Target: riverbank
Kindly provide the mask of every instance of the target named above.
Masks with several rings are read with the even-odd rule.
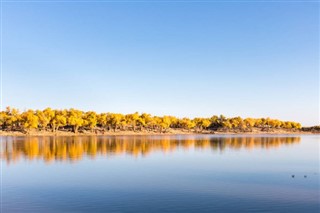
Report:
[[[238,135],[243,134],[254,135],[269,134],[267,135],[288,134],[320,134],[320,132],[295,130],[295,131],[290,130],[278,129],[260,130],[262,129],[255,128],[250,131],[228,130],[229,131],[219,130],[214,131],[212,130],[205,130],[201,132],[191,131],[186,130],[182,129],[170,129],[165,132],[160,133],[156,131],[119,131],[121,130],[115,131],[83,131],[76,133],[69,131],[62,131],[60,130],[55,132],[49,131],[32,131],[28,132],[12,131],[0,131],[0,136],[95,136],[104,135],[108,136],[108,135],[112,136],[117,135],[121,136],[122,135],[173,135],[196,134],[210,134],[233,135]]]

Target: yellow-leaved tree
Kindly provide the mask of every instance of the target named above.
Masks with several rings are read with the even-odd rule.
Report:
[[[108,114],[106,113],[102,113],[98,115],[97,118],[97,124],[104,129],[106,129],[108,126]]]
[[[98,119],[97,121],[97,114],[95,112],[91,111],[88,112],[87,111],[84,115],[84,125],[90,128],[90,129],[92,132],[95,127],[96,127]]]
[[[39,120],[37,116],[33,110],[29,110],[27,111],[22,113],[21,117],[21,121],[22,119],[24,129],[28,132],[30,132],[30,130],[38,128],[39,122]]]
[[[206,118],[194,118],[193,122],[195,123],[195,127],[197,132],[201,132],[205,129],[206,129],[210,126],[211,122],[210,119]]]
[[[189,131],[193,128],[195,127],[195,122],[192,120],[188,118],[183,118],[179,121],[179,126],[180,124],[181,128],[187,129]]]
[[[67,123],[68,125],[72,126],[73,132],[76,133],[78,132],[79,127],[81,127],[82,126],[84,122],[83,117],[83,113],[82,111],[71,108],[68,112]]]
[[[60,127],[65,126],[67,123],[67,110],[54,110],[54,117],[51,119],[50,124],[52,128],[53,133],[54,132],[58,130],[59,128]]]
[[[125,115],[125,119],[127,124],[130,125],[130,126],[134,132],[136,129],[136,127],[139,121],[140,117],[138,112],[134,112],[136,113],[130,114]]]
[[[169,128],[171,124],[171,120],[170,116],[162,116],[164,117],[160,117],[160,119],[158,119],[159,124],[158,124],[160,128],[160,133],[164,132],[162,131],[166,132],[168,128]]]
[[[124,116],[121,114],[110,114],[109,122],[108,122],[113,129],[114,131],[115,132],[120,125],[122,120],[124,119]]]
[[[1,113],[0,121],[2,126],[2,129],[7,130],[14,130],[17,126],[18,128],[19,122],[21,119],[20,115],[19,110],[7,106],[5,111]]]

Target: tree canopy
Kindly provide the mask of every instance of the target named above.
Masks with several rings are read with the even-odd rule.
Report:
[[[24,131],[28,132],[32,130],[47,131],[68,130],[75,132],[86,130],[94,131],[96,129],[107,131],[144,131],[165,132],[169,129],[184,129],[190,131],[201,132],[205,130],[215,130],[219,129],[249,131],[253,128],[270,128],[301,129],[301,124],[296,122],[288,121],[281,121],[277,119],[265,118],[244,118],[239,117],[228,118],[223,115],[218,116],[214,115],[209,118],[178,118],[174,116],[155,116],[145,113],[141,114],[137,112],[131,114],[109,113],[97,113],[93,111],[86,112],[72,108],[59,110],[55,109],[47,108],[43,110],[34,110],[30,109],[20,113],[16,108],[7,107],[6,110],[0,112],[0,129],[4,131]]]

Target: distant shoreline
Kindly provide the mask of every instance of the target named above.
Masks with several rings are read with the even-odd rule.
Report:
[[[223,115],[218,116],[214,115],[210,117],[200,117],[190,118],[186,117],[180,118],[170,115],[156,116],[146,113],[141,114],[137,112],[131,114],[111,113],[97,113],[93,111],[83,111],[72,108],[70,109],[55,109],[47,108],[43,110],[36,110],[30,109],[20,113],[18,109],[7,107],[5,111],[0,111],[0,135],[29,135],[60,136],[89,135],[167,135],[190,134],[291,134],[307,134],[320,133],[320,126],[302,127],[300,123],[292,121],[282,121],[277,119],[265,118],[241,118],[240,116],[228,118]]]
[[[245,131],[207,131],[198,132],[194,131],[178,130],[171,130],[162,133],[158,132],[146,131],[115,131],[117,132],[110,131],[100,132],[102,131],[95,132],[87,131],[75,133],[70,131],[58,131],[54,132],[50,131],[34,131],[26,133],[18,131],[0,131],[0,136],[125,136],[146,135],[144,136],[151,135],[192,135],[196,134],[203,135],[213,134],[220,135],[270,135],[291,134],[298,135],[302,134],[305,135],[309,135],[320,134],[320,132],[312,131],[303,131],[299,130],[293,131],[288,131],[281,129],[273,129],[268,131],[255,130],[251,132]]]

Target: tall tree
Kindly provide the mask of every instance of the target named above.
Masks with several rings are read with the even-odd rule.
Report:
[[[98,121],[97,118],[97,114],[95,112],[91,111],[87,112],[84,115],[84,122],[85,126],[89,127],[92,132],[93,130],[96,126]]]
[[[21,117],[23,124],[24,129],[28,132],[33,129],[34,129],[38,128],[39,122],[39,120],[37,116],[33,110],[29,110],[27,111],[22,113]]]
[[[71,108],[68,113],[67,123],[72,126],[74,132],[77,133],[79,128],[80,127],[82,126],[84,122],[83,117],[83,113],[82,111]]]
[[[50,124],[52,128],[53,133],[54,132],[58,130],[59,128],[60,127],[65,126],[67,123],[67,118],[68,114],[67,110],[54,110],[54,117],[51,119]]]

